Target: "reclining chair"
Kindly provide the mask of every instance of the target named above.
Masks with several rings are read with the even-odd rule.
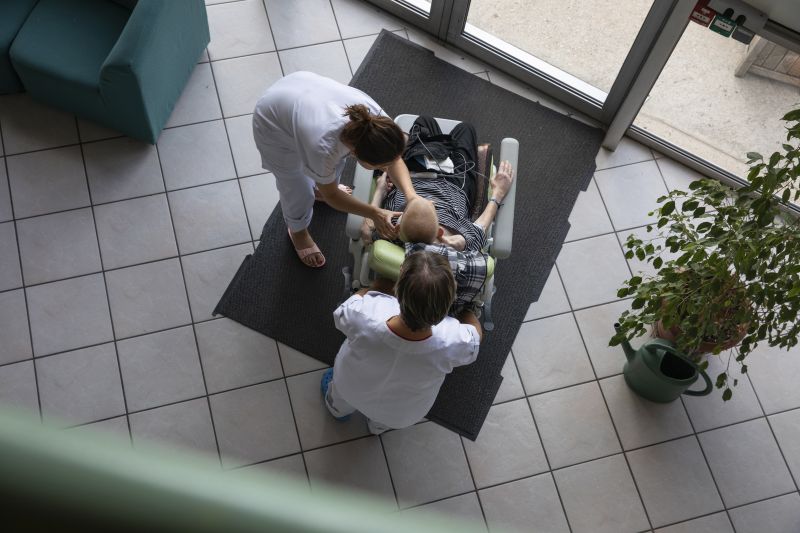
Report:
[[[349,213],[346,225],[347,236],[351,239],[349,248],[354,258],[352,280],[346,278],[350,289],[357,290],[370,285],[370,270],[387,279],[396,280],[405,257],[405,249],[386,240],[378,240],[367,246],[362,243],[360,229],[364,217]],[[481,309],[485,329],[491,331],[494,326],[491,316],[491,298],[495,291],[493,276],[496,260],[506,258],[510,255],[512,246],[516,185],[516,176],[504,201],[504,208],[499,210],[494,222],[487,233],[487,245],[484,251],[489,254],[487,269],[487,278],[482,291],[473,302]],[[375,188],[373,173],[357,164],[354,178],[353,195],[360,200],[369,203]],[[506,138],[502,140],[499,161],[509,160],[516,174],[519,145],[517,139]],[[491,150],[479,148],[477,167],[483,175],[492,176],[496,170],[491,154]],[[416,119],[416,115],[402,114],[394,120],[403,131],[408,132]],[[444,134],[448,133],[460,122],[453,120],[435,118]],[[486,195],[479,194],[480,201],[473,208],[472,219],[476,219],[484,207]]]

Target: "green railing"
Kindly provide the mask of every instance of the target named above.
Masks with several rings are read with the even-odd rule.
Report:
[[[252,471],[221,471],[218,461],[189,452],[151,446],[132,448],[127,440],[112,434],[64,431],[42,426],[38,419],[6,409],[0,409],[0,505],[4,531],[102,531],[227,532],[344,532],[349,533],[466,532],[484,530],[482,526],[438,516],[423,516],[387,511],[387,501],[332,486],[311,491],[304,480]]]

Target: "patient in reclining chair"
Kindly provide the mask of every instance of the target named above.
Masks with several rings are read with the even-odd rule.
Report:
[[[488,228],[494,220],[511,186],[513,170],[507,161],[501,162],[496,173],[490,181],[492,196],[474,222],[469,215],[478,191],[478,180],[483,179],[476,171],[477,150],[475,130],[469,123],[459,123],[449,135],[442,135],[436,120],[429,117],[418,117],[411,129],[404,158],[410,170],[415,190],[419,196],[407,204],[402,192],[393,187],[385,174],[378,178],[372,204],[404,213],[399,220],[399,235],[408,255],[416,251],[425,250],[445,256],[450,264],[458,286],[457,296],[450,314],[454,316],[469,306],[482,289],[487,273],[487,256],[484,252]],[[367,243],[371,242],[374,234],[368,218],[362,225],[362,239]]]

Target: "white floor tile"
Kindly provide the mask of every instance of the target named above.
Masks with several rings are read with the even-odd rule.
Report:
[[[567,313],[530,322],[523,323],[512,347],[523,384],[528,395],[536,394],[563,387],[573,385],[595,379],[591,364],[583,344],[572,313]]]
[[[441,518],[442,515],[450,517],[466,525],[468,523],[478,531],[486,531],[484,517],[476,492],[466,494],[442,500],[428,504],[404,510],[404,514],[435,517]],[[459,524],[458,528],[459,532],[463,528]]]
[[[580,193],[569,217],[570,229],[565,240],[570,241],[599,235],[612,232],[613,228],[607,211],[593,179],[586,190]]]
[[[789,533],[800,531],[800,495],[795,493],[737,508],[730,511],[731,520],[736,528],[737,533]]]
[[[734,533],[731,523],[726,513],[721,512],[704,517],[680,523],[675,525],[657,529],[654,533]]]
[[[93,203],[104,203],[163,192],[164,188],[158,153],[155,146],[125,137],[121,138],[84,144],[83,149],[88,179]]]
[[[342,38],[346,39],[380,32],[382,29],[393,30],[402,29],[404,23],[378,8],[367,3],[356,0],[331,0],[336,19]]]
[[[207,454],[217,460],[218,456],[217,447],[208,402],[206,398],[197,399],[136,413],[130,415],[130,429],[134,446],[151,441],[156,441],[183,449],[191,450]]]
[[[113,342],[98,346],[38,359],[35,363],[44,423],[62,427],[90,422],[125,414],[125,404],[115,348]]]
[[[471,491],[475,489],[459,436],[431,422],[427,422],[400,430],[390,431],[381,436],[400,507],[404,508]]]
[[[275,474],[292,477],[307,488],[310,488],[308,484],[308,478],[304,461],[302,454],[297,454],[252,465],[245,468],[244,471],[253,471],[262,472],[267,475]]]
[[[0,365],[31,358],[32,353],[24,290],[19,289],[4,292],[0,292]]]
[[[550,273],[538,300],[530,305],[523,321],[527,321],[571,311],[562,282],[557,270],[554,265]]]
[[[279,353],[281,358],[284,373],[286,377],[319,369],[327,368],[327,365],[280,342],[278,342]]]
[[[280,51],[280,59],[285,75],[298,71],[310,71],[335,80],[343,84],[348,84],[352,76],[346,53],[341,41],[326,43]]]
[[[558,267],[573,309],[611,302],[617,300],[617,291],[630,276],[624,256],[615,235],[602,236],[564,244],[557,260]]]
[[[90,202],[80,147],[68,147],[25,154],[7,158],[8,171],[15,216],[19,218],[45,214],[58,211],[88,206]]]
[[[736,506],[782,494],[796,489],[788,469],[766,420],[763,418],[699,434],[700,441],[724,501],[727,507]]]
[[[262,167],[261,157],[254,140],[252,126],[252,115],[246,115],[244,116],[236,117],[225,120],[236,169],[237,175],[243,177],[259,174],[266,172]]]
[[[39,417],[39,402],[33,361],[23,361],[17,363],[6,365],[0,367],[0,403],[4,406],[11,406],[26,411],[33,416]]]
[[[118,339],[152,332],[192,323],[179,260],[175,258],[106,272],[109,299],[115,334]]]
[[[312,491],[323,485],[336,485],[382,498],[388,509],[397,509],[390,476],[379,438],[371,437],[311,451],[304,454]]]
[[[169,199],[180,252],[186,254],[197,252],[219,247],[243,243],[251,240],[249,229],[240,190],[236,180],[219,183],[169,193]]]
[[[501,372],[503,380],[492,404],[496,404],[525,397],[525,393],[523,389],[513,354],[511,352],[507,357]]]
[[[598,170],[595,174],[595,180],[614,226],[617,230],[640,226],[656,221],[647,213],[658,207],[657,198],[666,195],[668,191],[660,175],[657,164],[653,161],[646,161],[629,165],[602,170]]]
[[[282,77],[281,63],[276,52],[272,52],[213,62],[214,75],[217,82],[222,112],[225,117],[248,114],[252,114],[258,100],[266,89]]]
[[[671,190],[678,189],[688,191],[690,182],[703,178],[701,174],[671,159],[662,157],[657,160],[657,164],[666,183],[667,187]]]
[[[599,381],[624,450],[628,450],[692,434],[692,427],[682,403],[678,400],[668,403],[655,403],[640,397],[627,386],[622,374]]]
[[[166,196],[162,193],[154,196],[150,196],[96,206],[94,210],[103,262],[105,269],[117,268],[177,256],[177,247]]]
[[[209,396],[223,467],[228,468],[259,462],[299,452],[300,447],[296,432],[287,390],[283,380],[278,380],[254,386]]]
[[[628,252],[627,241],[629,236],[632,235],[641,240],[646,244],[651,242],[655,247],[662,246],[662,248],[667,237],[660,237],[658,232],[653,225],[654,231],[648,232],[646,226],[628,230],[620,231],[616,233],[617,237],[624,252]],[[640,260],[634,256],[634,258],[626,259],[633,274],[644,276],[655,276],[658,271],[652,264],[652,259],[650,262]],[[682,254],[678,252],[672,253],[667,249],[662,249],[659,256],[665,262],[675,259]]]
[[[23,273],[26,285],[43,283],[71,277],[93,273],[102,270],[95,226],[91,209],[87,208],[21,220],[17,222],[17,229]]]
[[[641,531],[649,528],[649,523],[623,454],[610,457],[555,471],[554,476],[573,532],[612,533],[623,531]]]
[[[13,219],[13,215],[11,203],[6,170],[5,159],[0,156],[0,222],[4,222]]]
[[[264,0],[273,32],[275,43],[278,50],[337,40],[341,39],[334,14],[329,0],[295,0],[289,3],[278,0]]]
[[[221,118],[221,111],[210,63],[200,63],[195,68],[165,125],[166,128]]]
[[[602,378],[621,373],[626,359],[621,346],[609,346],[609,341],[615,332],[614,324],[624,310],[630,309],[630,299],[576,311],[575,316],[595,371],[598,377]],[[639,340],[631,342],[638,349]]]
[[[490,531],[502,531],[506,530],[529,531],[533,524],[541,531],[557,533],[565,533],[570,531],[552,475],[547,473],[478,491]]]
[[[282,373],[276,341],[227,318],[222,318],[194,325],[199,351],[203,366],[205,379],[209,393],[213,393],[275,379],[282,377]]]
[[[698,443],[693,435],[682,439],[640,449],[627,453],[630,466],[652,524],[657,527],[682,521],[705,514],[723,510],[723,505]]]
[[[800,347],[794,347],[789,351],[776,347],[768,347],[763,343],[748,355],[744,362],[748,365],[748,374],[765,412],[769,414],[781,411],[800,407],[800,389],[796,382],[796,376],[800,375]]]
[[[650,150],[643,145],[627,137],[623,137],[616,150],[612,152],[602,147],[597,156],[596,161],[598,170],[619,166],[645,161],[652,160],[653,156]]]
[[[780,448],[785,458],[796,481],[800,478],[800,408],[775,415],[769,416],[769,421]]]
[[[26,288],[34,354],[38,356],[69,350],[110,341],[113,337],[105,286],[102,273]]]
[[[13,221],[0,224],[0,290],[7,290],[23,286],[19,253],[16,235],[15,223]]]
[[[208,48],[209,57],[213,61],[227,58],[273,51],[275,47],[263,3],[257,0],[246,0],[239,2],[234,2],[211,6],[207,8],[211,38]],[[274,27],[275,21],[271,21]]]
[[[279,201],[279,194],[275,182],[275,177],[271,174],[261,174],[241,179],[240,181],[249,223],[252,236],[257,239],[261,234],[267,220],[271,215]]]
[[[78,136],[76,123],[74,115],[63,112],[36,102],[26,93],[0,96],[0,124],[2,128],[3,141],[6,155],[45,149],[78,143]]]
[[[253,244],[249,242],[244,244],[181,257],[188,293],[191,311],[194,322],[213,319],[213,311],[246,256],[253,253]]]
[[[707,372],[713,383],[719,373],[727,369],[731,386],[735,378],[739,380],[738,386],[732,387],[733,393],[732,399],[726,402],[722,398],[722,390],[715,388],[710,395],[702,397],[683,395],[682,399],[694,426],[695,431],[699,432],[761,416],[763,413],[747,376],[740,374],[736,361],[732,361],[729,367],[727,363],[728,354],[724,352],[718,356],[707,355],[706,360],[710,363]],[[702,378],[698,378],[698,382],[691,389],[703,388]]]
[[[293,409],[302,448],[306,450],[332,444],[359,437],[365,436],[369,434],[364,416],[355,412],[347,422],[336,421],[324,405],[320,385],[323,370],[290,377],[286,380],[292,402]]]
[[[119,362],[129,412],[140,410],[198,397],[205,394],[202,372],[192,326],[183,327],[118,341]]]
[[[236,173],[227,139],[227,135],[223,121],[219,120],[169,129],[164,131],[159,139],[158,148],[167,189],[171,190],[225,180],[236,177]]]
[[[130,433],[128,421],[128,416],[121,416],[100,421],[73,427],[66,430],[72,433],[83,433],[91,435],[101,434],[106,435],[110,434],[115,437],[120,446],[130,446]]]
[[[462,438],[476,488],[481,488],[548,471],[547,461],[528,405],[524,398],[491,407],[477,440],[473,442]]]
[[[378,34],[373,34],[344,40],[343,42],[351,70],[354,74],[361,65],[371,47],[377,38]]]
[[[531,397],[529,399],[544,447],[552,468],[558,468],[620,452],[621,448],[597,383],[593,382]]]
[[[114,138],[123,137],[122,133],[98,124],[92,121],[78,118],[78,129],[81,142],[88,142]]]

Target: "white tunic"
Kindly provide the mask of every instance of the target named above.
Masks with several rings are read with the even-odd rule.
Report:
[[[421,420],[432,407],[444,379],[455,367],[472,363],[478,355],[480,340],[477,330],[471,325],[463,324],[451,316],[432,328],[432,336],[422,341],[409,341],[398,336],[387,327],[386,320],[400,313],[397,299],[379,292],[369,292],[365,296],[353,295],[334,312],[334,320],[337,328],[347,336],[335,359],[333,379],[337,393],[349,404],[371,419],[393,428],[407,427]]]
[[[287,75],[271,86],[257,102],[253,119],[254,140],[261,154],[263,168],[270,171],[287,173],[301,171],[317,183],[325,184],[337,181],[349,150],[339,139],[339,135],[349,119],[344,115],[346,105],[365,104],[372,114],[380,114],[382,110],[378,104],[362,91],[310,72],[301,71]]]

